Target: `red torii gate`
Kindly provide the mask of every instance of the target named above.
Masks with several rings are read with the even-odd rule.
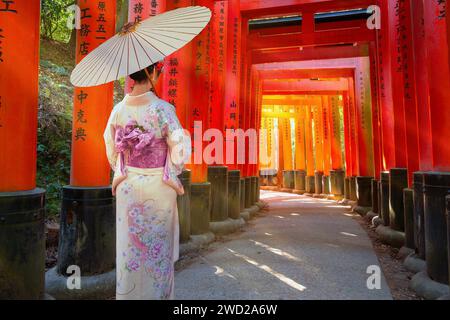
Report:
[[[381,128],[372,130],[381,133],[381,138],[373,138],[374,150],[381,149],[380,164],[375,166],[387,171],[402,165],[401,182],[389,199],[393,211],[391,228],[401,231],[403,211],[400,204],[394,202],[401,197],[399,192],[406,184],[406,167],[409,176],[417,170],[435,171],[431,173],[416,172],[414,176],[418,197],[416,206],[423,223],[440,234],[445,234],[444,197],[450,185],[450,148],[446,140],[449,135],[450,115],[446,107],[450,93],[449,46],[450,38],[448,9],[446,1],[376,0],[381,7],[384,28],[379,31],[369,31],[352,24],[353,32],[347,30],[335,31],[335,40],[326,28],[332,29],[334,25],[314,23],[314,13],[348,9],[365,8],[376,1],[350,0],[323,1],[319,0],[246,1],[242,0],[239,5],[242,18],[241,42],[243,55],[238,114],[243,127],[258,127],[259,108],[263,93],[258,75],[251,65],[265,62],[310,59],[321,57],[333,58],[365,55],[371,57],[372,79],[372,89],[378,84],[376,93],[372,92],[372,107],[376,100],[380,111],[372,109],[372,127],[378,127],[375,122],[379,120]],[[31,81],[22,100],[30,102],[26,104],[14,100],[14,90],[1,91],[0,126],[0,143],[5,156],[19,148],[24,151],[12,161],[6,156],[0,158],[0,181],[2,201],[11,198],[10,192],[20,192],[13,197],[23,197],[24,201],[42,199],[42,192],[35,189],[36,135],[36,110],[28,106],[36,106],[37,88],[37,71],[38,5],[27,4],[26,8],[17,1],[7,7],[3,2],[0,6],[2,46],[0,68],[1,90],[6,80],[2,76],[11,72],[10,65],[18,66],[30,63],[27,76]],[[248,30],[248,19],[302,13],[302,33],[292,39],[282,35],[277,44],[275,32],[291,30],[287,28],[273,31],[261,30],[259,34]],[[81,143],[82,131],[76,127],[75,134],[72,183],[85,187],[91,185],[99,187],[107,177],[106,170],[86,168],[95,174],[87,176],[77,173],[82,165],[76,144]],[[444,240],[426,239],[437,251],[425,253],[422,247],[421,256],[427,258],[429,276],[441,282],[446,281]],[[396,54],[398,36],[412,39],[413,46],[405,46],[406,42],[400,44],[400,55]],[[18,40],[24,30],[36,40],[25,44]],[[248,174],[257,174],[255,167],[241,166],[242,170]],[[425,190],[425,209],[420,201],[421,190]],[[314,47],[319,44],[325,45],[347,44],[328,48]],[[42,209],[43,200],[33,207],[37,211]],[[419,230],[421,244],[425,242],[424,232]],[[350,101],[353,97],[344,95],[344,101]],[[391,53],[401,60],[390,60]],[[14,114],[7,107],[14,104]],[[402,26],[399,35],[395,24]],[[439,212],[438,216],[422,212]],[[14,49],[17,54],[13,58],[10,52]],[[190,110],[180,110],[180,115]],[[352,174],[357,166],[352,164]],[[15,88],[21,88],[22,80]],[[81,108],[77,108],[77,119]],[[97,147],[93,140],[88,142]],[[411,106],[412,112],[405,108]],[[355,135],[355,129],[349,133]]]

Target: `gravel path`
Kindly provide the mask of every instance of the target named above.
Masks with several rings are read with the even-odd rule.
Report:
[[[300,300],[321,299],[393,299],[382,271],[380,275],[380,289],[368,290],[367,283],[369,266],[379,267],[379,262],[366,232],[357,221],[353,219],[348,207],[340,206],[333,201],[275,192],[262,191],[261,198],[269,203],[268,210],[252,221],[240,232],[224,238],[214,244],[206,251],[188,261],[182,261],[175,276],[176,299],[262,299],[267,300],[290,299]]]

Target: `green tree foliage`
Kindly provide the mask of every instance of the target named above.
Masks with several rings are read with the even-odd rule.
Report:
[[[71,34],[71,30],[67,26],[67,21],[69,14],[66,9],[69,6],[76,2],[73,0],[41,0],[41,35],[49,39],[67,42],[69,39]]]
[[[120,30],[124,24],[128,21],[128,10],[129,0],[117,0],[116,4],[117,8],[116,17],[116,32],[120,31]]]
[[[75,32],[66,27],[69,16],[66,8],[76,2],[72,0],[41,0],[41,34],[39,82],[39,98],[37,160],[37,185],[46,189],[46,206],[48,215],[53,218],[59,213],[61,205],[61,190],[63,186],[69,184],[70,172],[71,144],[73,98],[73,87],[69,80],[69,76],[74,66],[75,58]],[[117,0],[117,23],[121,26],[127,19],[128,0]],[[114,102],[118,103],[123,98],[124,84],[124,79],[115,82]]]
[[[71,149],[70,151],[71,141],[72,113],[72,107],[71,109],[73,89],[68,81],[69,71],[64,68],[46,60],[41,60],[39,86],[38,132],[37,159],[37,185],[42,188],[46,189],[46,204],[48,215],[51,216],[58,214],[60,207],[60,194],[62,186],[69,184]]]

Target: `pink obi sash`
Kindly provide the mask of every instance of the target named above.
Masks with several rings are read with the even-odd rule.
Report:
[[[119,126],[116,127],[115,138],[115,146],[120,158],[120,170],[122,175],[126,175],[126,166],[145,169],[148,168],[159,168],[165,166],[168,149],[168,146],[165,138],[156,138],[154,132],[150,131],[146,131],[134,121],[130,121],[125,127]]]

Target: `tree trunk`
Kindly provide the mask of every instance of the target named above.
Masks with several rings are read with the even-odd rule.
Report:
[[[116,23],[116,32],[118,32],[121,30],[122,26],[128,22],[128,10],[129,0],[117,0],[117,4]]]
[[[71,32],[71,34],[69,42],[68,42],[70,50],[73,52],[75,51],[76,47],[76,31],[78,31],[74,28]]]

